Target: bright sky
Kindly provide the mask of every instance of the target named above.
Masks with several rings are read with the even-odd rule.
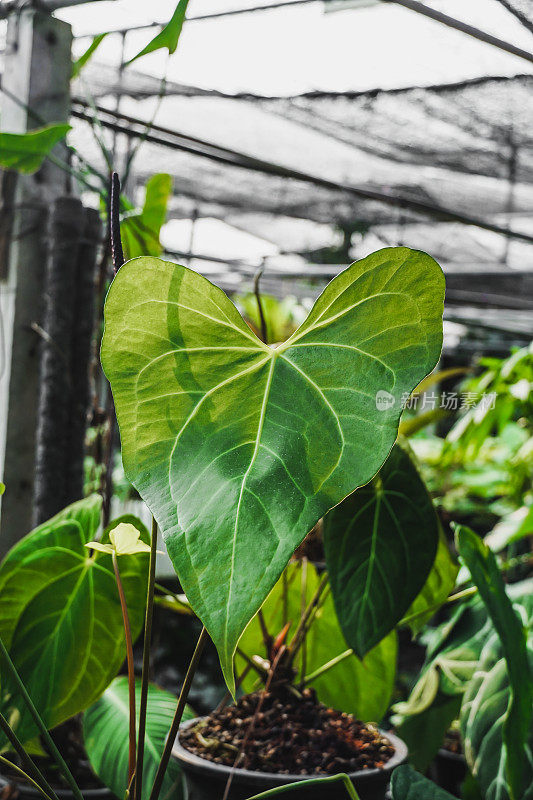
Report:
[[[177,52],[170,60],[168,77],[178,81],[229,92],[247,90],[267,94],[290,94],[314,89],[341,90],[430,84],[489,74],[513,74],[533,71],[533,65],[403,8],[387,3],[364,8],[324,14],[324,4],[318,2],[307,5],[253,13],[209,21],[188,22]],[[61,11],[61,16],[72,23],[76,34],[96,33],[111,29],[157,21],[169,21],[177,0],[105,0]],[[533,49],[533,36],[496,0],[432,0],[432,6],[529,50]],[[255,5],[266,0],[190,0],[189,16]],[[161,52],[138,61],[137,68],[159,76],[164,69],[167,60]],[[98,59],[116,62],[120,51],[119,37],[113,36],[104,41],[98,53]],[[126,55],[131,56],[140,50],[154,34],[151,30],[128,34]],[[81,53],[89,41],[83,39],[76,46]]]

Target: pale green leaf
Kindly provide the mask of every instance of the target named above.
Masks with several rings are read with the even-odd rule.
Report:
[[[484,800],[511,800],[507,775],[507,749],[504,744],[504,726],[507,718],[511,697],[509,676],[500,641],[497,635],[493,633],[483,649],[479,663],[465,693],[460,715],[461,729],[467,761],[483,793]],[[524,778],[524,793],[519,795],[520,800],[533,800],[533,729],[530,729],[527,740],[521,749],[522,766]],[[533,669],[533,639],[531,633],[528,650],[530,665]]]
[[[497,553],[501,551],[512,543],[529,536],[533,535],[533,505],[527,506],[525,505],[514,511],[499,521],[492,531],[484,538],[485,543],[492,551]]]
[[[365,721],[379,722],[387,711],[393,691],[396,672],[397,648],[397,638],[394,631],[370,651],[362,662],[354,655],[350,655],[309,684],[317,691],[318,698],[328,706],[350,713]],[[294,633],[301,615],[302,596],[309,603],[317,588],[320,578],[311,562],[302,568],[302,563],[292,562],[287,567],[285,578],[280,579],[268,597],[263,607],[263,612],[269,631],[275,636],[281,631],[285,623],[284,606],[284,579],[286,588],[287,618],[292,624],[288,635],[289,640]],[[326,600],[319,610],[306,637],[305,652],[305,671],[308,676],[346,651],[347,647],[338,622],[331,595],[325,590]],[[238,647],[249,656],[257,655],[266,656],[262,640],[261,629],[256,616],[246,628]],[[251,672],[243,683],[244,691],[253,691],[256,677]],[[238,674],[246,664],[237,653],[236,660]],[[296,659],[296,667],[300,672],[302,664],[302,653]]]
[[[458,551],[468,568],[500,639],[509,677],[510,691],[508,706],[503,723],[503,748],[506,758],[506,774],[511,800],[523,800],[523,794],[533,776],[533,772],[527,770],[526,748],[533,718],[533,675],[528,658],[526,629],[505,590],[505,585],[494,555],[478,536],[465,527],[459,527],[456,536]]]
[[[126,63],[129,64],[141,57],[161,49],[168,49],[169,53],[173,54],[176,50],[183,26],[185,20],[185,16],[189,0],[179,0],[175,10],[169,22],[163,28],[140,52]]]
[[[119,270],[106,300],[102,363],[112,386],[120,428],[125,472],[157,519],[185,593],[216,644],[228,686],[233,687],[232,659],[238,638],[275,583],[295,548],[326,511],[373,477],[386,458],[396,438],[402,398],[434,367],[441,349],[444,277],[440,268],[428,255],[405,248],[385,249],[349,267],[328,285],[299,329],[281,346],[271,349],[256,338],[225,294],[195,271],[151,258],[134,259]]]
[[[67,124],[54,124],[23,134],[0,132],[0,168],[11,169],[27,174],[32,173],[39,169],[44,160],[58,143],[65,137],[71,126]]]
[[[409,762],[418,770],[425,772],[443,744],[444,738],[452,723],[458,717],[461,705],[461,696],[455,695],[450,697],[439,692],[433,699],[431,704],[419,713],[406,716],[394,715],[391,719],[395,732],[407,745],[409,752]]]
[[[89,498],[69,507],[16,544],[0,567],[0,630],[19,674],[47,726],[54,727],[93,703],[117,673],[126,656],[121,608],[110,555],[96,553],[91,558],[85,546],[95,533],[99,520],[100,498]],[[147,555],[123,556],[121,570],[133,637],[138,637],[143,625],[148,564]],[[0,711],[11,720],[19,738],[24,742],[36,735],[34,724],[9,677],[3,677]],[[150,535],[138,520],[138,526],[147,541]]]
[[[120,676],[113,681],[96,703],[86,710],[83,717],[83,734],[86,751],[92,768],[104,784],[121,800],[125,795],[127,787],[129,731],[129,708],[128,681],[126,676]],[[176,708],[177,699],[174,695],[150,683],[148,691],[148,696],[143,775],[143,798],[149,796]],[[181,798],[181,772],[176,761],[171,758],[162,787],[161,797]],[[138,724],[141,689],[140,681],[136,681],[136,711]],[[186,706],[182,720],[192,719],[194,715],[190,708]]]
[[[107,33],[102,33],[93,37],[91,43],[80,57],[72,64],[72,80],[78,77],[81,71],[91,58],[102,42],[106,37],[109,34]]]
[[[172,177],[164,172],[153,176],[147,181],[144,204],[141,213],[128,213],[124,216],[121,226],[121,235],[125,257],[128,259],[144,255],[159,256],[163,250],[160,241],[160,230],[166,219],[168,201],[172,190]],[[130,204],[123,199],[129,207]]]
[[[326,559],[336,609],[346,642],[361,658],[396,626],[422,589],[434,563],[439,539],[439,521],[428,492],[407,452],[397,444],[376,477],[365,486],[359,489],[329,512],[324,519],[324,540]]]

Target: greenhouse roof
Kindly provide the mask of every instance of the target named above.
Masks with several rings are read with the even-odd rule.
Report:
[[[159,52],[123,70],[120,65],[154,35],[143,26],[170,17],[172,0],[155,0],[149,5],[126,0],[96,6],[107,28],[123,29],[126,7],[129,34],[108,35],[74,87],[74,144],[92,162],[105,167],[90,121],[96,111],[119,170],[138,144],[128,192],[140,203],[146,178],[165,171],[174,178],[174,193],[162,239],[168,251],[231,290],[249,289],[258,266],[265,266],[264,286],[276,293],[310,294],[348,262],[382,246],[404,244],[431,252],[449,274],[448,314],[456,321],[480,324],[478,306],[483,306],[483,325],[525,341],[533,335],[533,227],[533,64],[390,3],[295,2],[293,6],[192,21],[214,11],[208,0],[190,0],[190,16],[177,55],[169,61]],[[531,4],[522,0],[470,0],[443,0],[429,4],[528,50],[533,49]],[[99,33],[92,4],[61,12],[74,26],[78,54],[88,46],[87,33]],[[219,0],[216,14],[269,4],[264,0]]]

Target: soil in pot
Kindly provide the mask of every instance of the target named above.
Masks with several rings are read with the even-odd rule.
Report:
[[[183,732],[180,741],[184,747],[202,758],[231,767],[269,773],[309,776],[330,775],[342,772],[350,773],[383,767],[394,754],[395,750],[390,741],[374,726],[363,724],[351,715],[333,710],[318,702],[313,690],[307,688],[300,696],[285,686],[265,694],[260,692],[243,697],[235,705],[224,708]]]

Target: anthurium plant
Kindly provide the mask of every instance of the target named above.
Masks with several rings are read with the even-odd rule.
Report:
[[[121,435],[124,470],[154,516],[151,536],[131,519],[118,520],[100,539],[95,538],[97,512],[75,527],[76,535],[58,552],[51,572],[64,570],[76,597],[68,603],[69,614],[87,581],[102,580],[131,644],[145,619],[143,678],[137,685],[130,668],[127,692],[129,703],[128,770],[122,740],[119,778],[110,775],[106,781],[140,799],[157,800],[167,778],[170,752],[201,650],[209,635],[215,643],[230,693],[235,691],[235,652],[258,625],[264,642],[266,627],[285,623],[274,600],[280,590],[283,605],[291,602],[281,577],[293,553],[313,526],[322,518],[328,573],[319,577],[310,565],[303,594],[306,605],[288,648],[291,664],[305,685],[319,682],[330,668],[380,656],[388,665],[396,659],[396,626],[402,622],[416,628],[447,595],[450,567],[444,563],[441,532],[428,495],[406,449],[395,443],[404,400],[437,363],[441,351],[444,280],[440,267],[426,254],[406,248],[388,248],[351,265],[327,286],[300,327],[284,342],[273,345],[259,340],[221,289],[190,269],[151,257],[136,258],[119,267],[106,301],[102,362],[113,391]],[[148,686],[150,636],[158,525],[189,603],[204,625],[164,743],[153,748],[154,731],[168,724],[169,697]],[[58,670],[57,693],[67,665],[71,670],[65,681],[85,690],[84,700],[74,703],[69,689],[67,715],[92,704],[84,720],[91,761],[102,774],[110,772],[110,761],[98,731],[110,705],[126,698],[125,680],[112,681],[118,668],[100,654],[99,684],[88,689],[75,671],[66,630],[61,645],[65,658],[50,661]],[[310,625],[327,619],[347,646],[331,664],[321,664],[320,633],[315,627],[314,662],[310,657]],[[43,698],[38,698],[41,725],[29,708],[24,739],[63,720],[58,699],[47,714]],[[11,642],[8,629],[8,674],[32,682]],[[34,536],[59,542],[63,518]],[[65,608],[56,595],[57,623],[64,622]],[[390,695],[391,676],[381,698],[383,714]],[[353,788],[346,777],[335,776],[354,798]],[[127,587],[137,574],[140,582],[134,592]],[[103,611],[94,615],[93,630],[103,619]],[[92,638],[83,664],[90,663]],[[302,576],[297,574],[300,604]],[[66,548],[72,561],[62,562]]]
[[[440,267],[426,253],[391,247],[357,262],[331,281],[297,331],[279,347],[270,347],[255,336],[226,295],[201,275],[181,266],[153,258],[135,258],[119,269],[106,300],[102,362],[113,391],[121,435],[124,470],[156,518],[185,594],[217,647],[228,687],[234,689],[233,659],[238,640],[280,576],[294,550],[323,514],[376,475],[395,442],[403,400],[434,367],[441,351],[444,280]],[[361,613],[373,614],[370,592],[382,566],[372,563],[363,593]],[[355,647],[362,657],[381,636],[362,627]]]

